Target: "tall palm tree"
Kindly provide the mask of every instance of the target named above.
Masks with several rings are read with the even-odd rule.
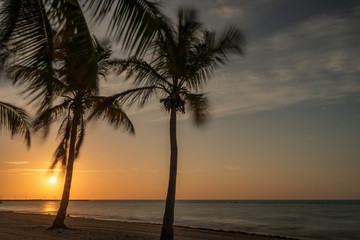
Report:
[[[44,130],[44,137],[48,132],[50,125],[61,117],[62,121],[57,134],[62,138],[54,154],[54,161],[51,167],[52,169],[60,162],[62,166],[66,169],[65,183],[59,210],[51,228],[66,228],[64,222],[69,199],[71,183],[72,179],[74,162],[78,156],[82,144],[85,136],[86,125],[88,120],[96,119],[101,117],[110,124],[116,127],[122,126],[127,131],[134,134],[134,127],[124,111],[116,104],[112,102],[106,102],[104,97],[98,96],[98,88],[97,84],[99,76],[105,77],[107,73],[107,65],[110,52],[105,50],[95,39],[93,43],[95,48],[97,64],[96,68],[96,79],[92,79],[93,84],[89,84],[89,79],[82,80],[78,75],[78,68],[75,68],[74,59],[73,53],[61,55],[61,59],[64,63],[64,66],[58,70],[62,87],[62,95],[56,99],[58,103],[54,106],[49,107],[43,110],[34,121],[34,127],[35,131]],[[84,71],[92,71],[85,68]]]
[[[103,97],[98,96],[98,86],[99,78],[107,74],[107,64],[111,52],[101,46],[97,40],[92,37],[78,1],[70,0],[39,1],[34,0],[20,1],[7,1],[3,2],[0,16],[7,20],[7,28],[0,29],[0,34],[2,47],[1,51],[6,53],[8,62],[4,62],[6,71],[14,82],[26,86],[25,92],[32,96],[32,101],[38,100],[40,104],[34,124],[35,131],[43,130],[45,137],[48,133],[51,123],[63,117],[58,133],[61,138],[60,143],[55,152],[53,167],[60,162],[66,170],[63,194],[57,215],[51,228],[66,228],[64,221],[69,200],[74,161],[78,156],[85,134],[86,121],[102,117],[115,127],[122,126],[130,133],[134,133],[134,128],[126,114],[117,104],[105,101]]]
[[[178,10],[178,23],[174,26],[168,23],[162,29],[151,44],[151,61],[147,62],[136,57],[122,60],[114,60],[114,65],[118,66],[117,70],[119,74],[126,71],[126,79],[133,77],[135,88],[112,96],[112,100],[130,104],[139,101],[142,106],[155,93],[161,96],[160,102],[166,111],[170,113],[170,169],[169,180],[163,224],[161,234],[161,239],[173,239],[173,229],[175,198],[178,152],[176,133],[177,113],[185,114],[185,105],[187,104],[197,126],[206,123],[208,114],[208,102],[206,96],[198,91],[208,80],[215,69],[225,63],[229,54],[234,53],[244,54],[245,38],[241,31],[234,27],[230,27],[222,34],[218,36],[213,32],[206,30],[198,20],[196,10]]]
[[[35,131],[44,128],[46,133],[52,122],[57,121],[61,116],[62,120],[58,133],[61,139],[59,144],[54,154],[54,161],[51,167],[52,169],[60,162],[63,168],[66,168],[66,173],[64,187],[59,210],[51,228],[66,228],[64,222],[69,199],[71,183],[72,179],[74,162],[78,156],[84,139],[87,121],[101,117],[115,127],[122,126],[131,133],[134,133],[134,128],[131,122],[123,110],[117,105],[113,103],[107,103],[104,98],[96,95],[96,92],[91,89],[73,88],[70,83],[67,87],[69,88],[59,100],[60,103],[43,111],[35,120],[34,125]]]
[[[25,110],[22,109],[8,103],[2,102],[0,102],[0,131],[2,127],[6,128],[10,131],[12,136],[18,134],[23,136],[25,140],[28,147],[30,147],[31,141],[30,128],[29,117]]]

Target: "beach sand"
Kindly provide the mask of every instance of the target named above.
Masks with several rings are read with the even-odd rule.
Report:
[[[7,240],[29,239],[34,240],[57,240],[64,239],[68,240],[72,239],[83,240],[106,240],[115,239],[119,240],[123,239],[136,240],[144,240],[159,239],[161,225],[157,224],[135,223],[115,221],[98,220],[92,219],[72,217],[67,217],[65,222],[69,229],[47,230],[50,226],[55,216],[46,215],[22,213],[4,212],[0,212],[0,240]],[[286,239],[281,237],[250,234],[246,233],[236,232],[219,231],[207,229],[201,229],[182,227],[174,227],[175,239],[178,240],[231,240],[235,239],[248,240],[263,240]]]

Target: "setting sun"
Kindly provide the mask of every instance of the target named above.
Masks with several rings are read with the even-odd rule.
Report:
[[[50,179],[49,177],[49,181],[52,185],[53,184],[56,182],[56,178],[55,177],[51,177]]]

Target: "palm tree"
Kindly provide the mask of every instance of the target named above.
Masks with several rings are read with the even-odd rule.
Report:
[[[18,134],[23,136],[26,142],[28,147],[30,147],[31,141],[29,118],[29,117],[25,110],[22,109],[8,103],[2,102],[0,102],[0,131],[2,127],[6,128],[10,131],[12,136]]]
[[[104,97],[98,96],[98,87],[99,77],[106,77],[108,60],[111,52],[102,47],[97,40],[92,37],[89,30],[82,11],[78,2],[74,0],[63,0],[48,2],[31,0],[27,1],[4,1],[1,9],[7,28],[0,29],[1,45],[1,51],[8,55],[2,63],[14,83],[22,84],[26,86],[25,92],[34,97],[31,101],[38,100],[40,104],[34,124],[34,131],[43,130],[44,138],[48,134],[51,123],[62,117],[62,121],[58,133],[62,139],[55,152],[52,168],[60,162],[66,170],[63,194],[57,215],[51,228],[66,228],[64,221],[69,200],[74,161],[78,157],[80,148],[83,142],[87,121],[101,117],[116,127],[123,126],[129,133],[134,133],[134,128],[126,114],[117,104],[105,101]]]
[[[54,161],[51,167],[52,169],[60,162],[63,168],[66,168],[66,173],[64,187],[59,210],[51,228],[66,228],[64,222],[69,199],[73,170],[74,161],[78,157],[80,149],[84,139],[87,121],[101,117],[115,127],[122,126],[131,133],[134,133],[134,128],[131,122],[125,113],[118,105],[104,101],[104,97],[97,96],[93,89],[86,89],[74,87],[69,83],[66,83],[67,90],[59,101],[60,103],[43,111],[36,119],[34,123],[35,132],[44,128],[46,133],[51,123],[58,120],[62,116],[62,121],[58,133],[61,139],[59,144],[54,154]],[[86,113],[88,117],[86,118]]]
[[[119,74],[126,71],[126,79],[134,77],[134,84],[135,88],[112,96],[112,100],[130,104],[139,101],[142,106],[155,93],[161,96],[160,102],[166,111],[170,113],[170,146],[171,150],[169,182],[161,235],[161,239],[173,239],[173,229],[175,198],[178,153],[176,133],[177,113],[185,114],[185,104],[187,104],[197,126],[206,123],[208,114],[208,102],[206,96],[198,91],[208,80],[215,69],[225,63],[229,54],[234,53],[244,54],[245,38],[241,31],[234,27],[229,27],[224,33],[217,37],[215,33],[205,30],[197,18],[197,12],[193,10],[184,10],[180,9],[178,13],[178,22],[176,26],[167,23],[151,44],[151,61],[147,62],[136,57],[123,60],[113,60]]]
[[[82,144],[85,136],[86,125],[88,120],[96,119],[101,117],[110,124],[116,127],[122,126],[127,131],[134,134],[134,128],[131,122],[123,110],[116,104],[112,102],[107,102],[105,97],[98,96],[98,90],[97,83],[100,76],[106,77],[107,71],[107,60],[111,53],[105,49],[94,39],[94,47],[96,48],[97,66],[97,79],[93,85],[89,85],[89,81],[85,80],[73,81],[78,76],[75,69],[72,54],[62,55],[61,57],[64,62],[64,69],[59,69],[60,75],[64,77],[60,80],[63,85],[62,95],[56,99],[59,103],[44,110],[38,115],[34,122],[34,131],[44,130],[44,137],[48,133],[50,125],[61,117],[62,121],[58,133],[61,139],[59,144],[54,154],[54,161],[51,167],[52,169],[60,162],[63,168],[66,168],[65,183],[59,210],[51,228],[66,228],[64,221],[69,200],[73,169],[74,162],[78,156]]]

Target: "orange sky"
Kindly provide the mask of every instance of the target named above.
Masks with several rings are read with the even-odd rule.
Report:
[[[272,149],[275,145],[282,146],[275,140],[271,143],[264,138],[265,145],[258,139],[251,139],[246,131],[231,133],[229,128],[225,133],[210,130],[217,121],[204,129],[196,130],[185,120],[179,123],[179,165],[177,199],[318,199],[359,198],[358,179],[357,169],[342,168],[335,163],[322,166],[323,161],[309,165],[302,156],[293,156],[294,147],[289,146],[290,153],[283,149]],[[169,153],[167,139],[167,122],[139,124],[137,136],[130,136],[109,127],[90,125],[87,134],[84,146],[76,163],[71,194],[72,199],[164,199],[168,180],[168,165]],[[60,198],[62,189],[61,174],[56,173],[59,182],[51,184],[47,181],[52,175],[47,172],[55,146],[54,134],[51,134],[47,141],[43,142],[35,138],[32,149],[28,150],[20,139],[12,139],[4,132],[0,138],[2,154],[0,177],[0,195],[3,199],[10,198],[24,199],[37,198]],[[305,149],[309,154],[307,158],[316,153],[311,153],[312,149]],[[261,147],[255,150],[253,144]],[[164,113],[159,112],[159,118]]]
[[[211,105],[211,122],[205,127],[197,130],[186,116],[181,116],[178,125],[179,163],[177,199],[360,199],[360,163],[359,159],[360,127],[360,76],[359,63],[360,39],[358,34],[359,6],[352,1],[329,1],[321,7],[313,1],[304,2],[302,6],[306,11],[299,11],[281,1],[274,4],[269,1],[205,1],[179,1],[168,2],[164,9],[172,14],[177,5],[190,3],[201,10],[201,19],[212,28],[219,30],[228,22],[236,23],[244,30],[248,40],[248,47],[245,57],[232,57],[229,65],[217,71],[204,91],[208,94]],[[129,136],[118,130],[114,130],[101,121],[88,126],[84,144],[76,163],[71,194],[72,199],[164,199],[166,195],[169,161],[168,117],[156,99],[140,110],[133,109],[127,110],[136,128],[136,136]],[[16,137],[12,139],[4,129],[0,134],[0,195],[2,199],[46,198],[61,197],[62,181],[53,185],[48,182],[50,176],[47,172],[56,144],[56,124],[45,142],[34,136],[31,149],[27,150],[22,140]],[[0,100],[31,109],[20,95],[21,89],[16,89],[5,81],[0,81]],[[106,82],[101,82],[101,94],[111,95],[127,88],[120,79],[111,78]],[[99,36],[103,35],[104,28],[96,27],[92,31]]]

